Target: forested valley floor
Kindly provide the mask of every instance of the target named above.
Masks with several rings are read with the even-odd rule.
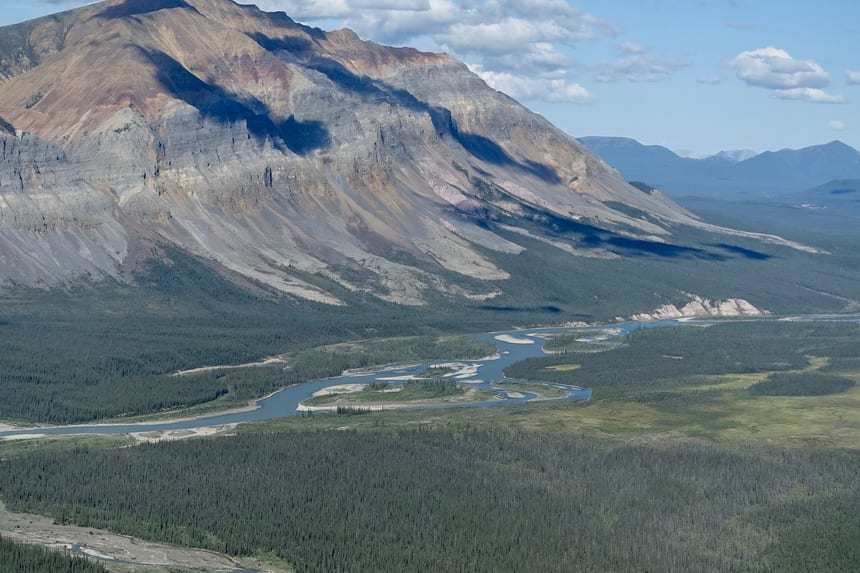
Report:
[[[271,553],[293,564],[299,572],[360,571],[747,571],[802,572],[855,570],[860,554],[856,536],[860,528],[860,454],[856,452],[807,452],[774,448],[679,444],[666,447],[627,445],[574,436],[466,430],[461,433],[413,430],[369,433],[345,431],[252,434],[110,450],[82,449],[56,454],[34,454],[7,460],[0,467],[0,488],[11,509],[49,513],[59,521],[110,529],[144,538],[213,549],[235,555]]]

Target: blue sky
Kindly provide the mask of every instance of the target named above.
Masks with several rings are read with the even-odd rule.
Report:
[[[664,145],[682,153],[704,155],[724,149],[774,149],[812,145],[839,139],[860,149],[860,3],[850,0],[799,1],[795,0],[305,0],[257,0],[257,5],[266,10],[284,10],[296,20],[324,28],[350,27],[365,38],[384,43],[453,53],[491,84],[544,115],[571,135],[615,135],[633,137],[644,143]],[[69,0],[0,1],[0,26],[92,2]]]

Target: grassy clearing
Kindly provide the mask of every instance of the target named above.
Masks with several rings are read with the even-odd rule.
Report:
[[[578,370],[582,366],[579,364],[559,364],[545,367],[544,369],[549,371],[556,372],[568,372]]]
[[[568,395],[568,391],[554,386],[542,384],[533,384],[521,382],[502,382],[494,384],[494,386],[506,391],[525,392],[533,393],[537,395],[539,399],[546,399],[563,398]]]
[[[647,403],[609,399],[585,403],[565,401],[542,402],[471,409],[466,413],[456,410],[378,412],[348,419],[325,415],[262,421],[239,426],[238,433],[252,433],[274,431],[305,431],[321,429],[348,429],[361,432],[394,431],[418,427],[457,432],[476,429],[491,430],[500,426],[518,431],[582,435],[608,439],[614,442],[638,444],[666,444],[700,440],[728,445],[741,442],[804,448],[860,448],[860,389],[855,388],[841,395],[809,398],[779,397],[751,398],[745,389],[723,392],[705,402],[682,405],[668,401]],[[693,395],[707,394],[696,390]]]
[[[560,356],[519,363],[507,372],[526,378],[547,377],[554,381],[593,388],[593,402],[575,411],[552,411],[553,420],[543,421],[545,415],[538,411],[526,427],[550,427],[634,441],[661,439],[702,439],[727,443],[741,439],[783,444],[860,448],[860,389],[853,385],[857,372],[834,369],[834,365],[851,364],[835,357],[852,356],[860,344],[860,331],[855,324],[788,325],[781,323],[736,323],[704,329],[677,328],[635,333],[628,337],[629,346],[607,354],[582,356],[578,368],[571,368]],[[790,396],[751,395],[751,389],[772,379],[817,382],[833,380],[839,385],[839,394]]]

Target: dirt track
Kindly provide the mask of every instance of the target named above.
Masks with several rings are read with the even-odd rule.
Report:
[[[287,573],[286,569],[280,569],[243,559],[239,561],[226,555],[210,551],[177,547],[165,544],[154,543],[97,529],[54,524],[51,518],[37,515],[11,512],[0,502],[0,535],[13,541],[69,550],[74,549],[74,553],[97,559],[113,570],[112,565],[123,571],[127,570],[129,565],[150,570],[174,568],[229,573],[259,573],[264,571],[274,573]]]

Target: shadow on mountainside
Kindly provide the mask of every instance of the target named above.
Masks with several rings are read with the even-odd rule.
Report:
[[[655,257],[673,259],[690,259],[719,262],[740,258],[767,260],[771,255],[727,244],[717,244],[707,245],[721,250],[681,245],[632,237],[587,223],[570,219],[522,204],[522,215],[515,218],[486,202],[480,208],[470,204],[469,209],[450,208],[453,216],[466,216],[475,224],[517,243],[522,237],[511,234],[499,227],[499,223],[536,231],[542,236],[560,240],[578,248],[608,251],[624,257]],[[516,197],[508,195],[509,200],[519,201]]]
[[[284,120],[273,120],[266,104],[251,96],[242,96],[242,100],[218,86],[204,82],[167,54],[160,51],[140,49],[156,68],[158,81],[169,94],[195,107],[203,117],[227,124],[244,121],[250,134],[261,142],[271,140],[274,146],[283,150],[282,145],[294,153],[301,155],[306,155],[318,149],[327,147],[330,143],[330,136],[322,122],[316,121],[301,122],[292,116]]]
[[[717,243],[717,244],[710,245],[751,260],[760,260],[760,261],[772,259],[774,256],[766,253],[734,245],[723,243]]]
[[[433,106],[419,99],[406,90],[394,87],[384,82],[354,73],[335,59],[314,55],[311,42],[300,38],[274,39],[260,33],[255,33],[250,35],[261,47],[272,52],[287,52],[292,56],[301,59],[304,65],[324,75],[341,89],[360,97],[366,102],[374,104],[384,103],[428,114],[439,137],[450,136],[468,152],[476,158],[491,164],[513,168],[537,177],[548,183],[557,184],[562,181],[553,168],[547,165],[532,161],[521,162],[512,157],[500,145],[488,138],[481,135],[461,132],[448,109],[440,106]]]
[[[95,16],[108,19],[118,19],[151,13],[165,9],[181,8],[191,10],[199,14],[198,10],[184,0],[125,0],[123,3],[106,8]]]

